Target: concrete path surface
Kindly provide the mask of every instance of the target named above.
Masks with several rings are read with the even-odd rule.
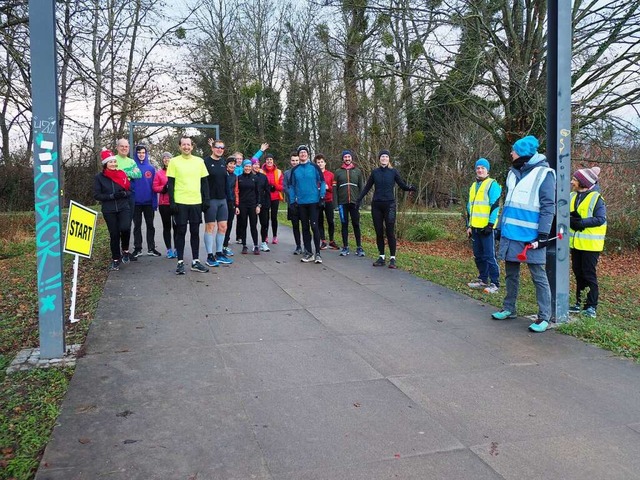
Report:
[[[290,229],[282,228],[279,244],[259,256],[235,254],[233,265],[176,277],[174,260],[146,256],[110,274],[86,343],[86,356],[80,358],[53,435],[36,476],[37,480],[151,479],[366,480],[391,479],[577,479],[640,479],[640,366],[558,332],[528,333],[529,320],[491,321],[492,307],[397,270],[371,267],[373,258],[339,257],[337,251],[325,251],[323,265],[303,264],[293,252]],[[400,252],[399,264],[409,261]],[[157,242],[162,245],[158,222]]]

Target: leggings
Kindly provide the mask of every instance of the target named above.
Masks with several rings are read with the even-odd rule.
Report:
[[[322,241],[326,240],[324,224],[324,218],[326,217],[328,228],[329,240],[334,241],[335,226],[334,219],[334,205],[332,201],[327,201],[324,206],[319,208],[318,223],[319,227],[320,237]]]
[[[124,210],[124,211],[108,213],[103,213],[104,218],[107,225],[110,237],[110,247],[113,260],[118,260],[121,258],[121,245],[123,251],[128,251],[130,242],[131,224],[130,210]]]
[[[280,200],[271,200],[270,210],[271,216],[272,237],[277,237],[278,225],[278,212]]]
[[[371,205],[371,211],[373,223],[376,234],[376,241],[378,249],[380,255],[384,255],[385,249],[385,244],[384,237],[386,232],[387,241],[389,246],[390,256],[394,257],[396,253],[395,223],[396,219],[396,201],[374,201]]]
[[[291,222],[293,233],[295,243],[297,248],[301,247],[300,222],[298,208],[288,205],[287,208],[287,219]]]
[[[172,214],[169,205],[159,205],[158,207],[159,213],[161,217],[163,228],[163,238],[165,246],[167,250],[171,248],[172,244],[172,238],[171,232],[173,227],[175,235],[175,227],[173,223]],[[175,243],[174,239],[173,243]]]
[[[268,234],[270,214],[270,210],[269,205],[263,205],[258,216],[260,224],[260,234],[262,243],[266,241]]]
[[[246,247],[247,220],[249,224],[250,231],[254,246],[258,246],[257,216],[255,206],[251,207],[241,206],[239,208],[238,220],[236,233],[242,241],[242,245]]]
[[[182,261],[186,242],[187,223],[182,225],[176,225],[174,230],[175,234],[175,243],[177,251],[178,260]],[[200,224],[189,222],[190,242],[192,253],[192,260],[195,260],[199,258],[199,230]]]
[[[357,206],[353,203],[339,204],[339,212],[341,224],[341,228],[343,247],[348,247],[348,230],[349,216],[351,216],[351,221],[352,223],[357,247],[361,247],[360,215]]]
[[[228,212],[227,229],[224,240],[223,245],[226,249],[228,247],[232,228],[233,226],[235,215],[235,206],[233,202],[228,202],[227,206],[228,208]],[[235,236],[238,237],[238,235]]]
[[[312,204],[306,204],[298,205],[298,209],[301,225],[303,242],[306,252],[313,253],[311,247],[312,233],[313,235],[313,241],[316,255],[320,253],[320,242],[318,226],[318,206],[317,202]]]
[[[599,289],[597,275],[597,265],[599,258],[600,252],[570,249],[572,265],[572,269],[576,279],[576,303],[579,304],[582,302],[582,295],[585,290],[589,289],[586,298],[585,308],[593,307],[597,309],[599,297]]]

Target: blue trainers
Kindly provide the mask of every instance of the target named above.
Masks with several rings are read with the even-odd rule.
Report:
[[[495,312],[491,315],[492,319],[497,320],[502,320],[518,318],[515,312],[512,312],[508,310],[502,310],[498,312]]]
[[[581,312],[581,315],[592,318],[596,318],[597,316],[595,307],[591,306]]]
[[[207,258],[205,261],[206,265],[210,266],[211,267],[217,267],[219,266],[219,262],[216,259],[213,254],[209,254],[208,253]]]
[[[339,255],[342,256],[346,256],[350,254],[350,250],[349,247],[343,247]]]
[[[539,333],[545,332],[547,330],[549,326],[549,322],[547,321],[542,321],[539,323],[535,322],[533,323],[528,327],[530,331],[534,332]]]
[[[229,258],[223,253],[216,253],[215,256],[215,260],[220,264],[232,264],[233,260]]]

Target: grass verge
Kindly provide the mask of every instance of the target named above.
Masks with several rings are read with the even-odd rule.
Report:
[[[36,370],[5,375],[6,368],[21,349],[39,346],[39,339],[36,284],[37,280],[34,233],[34,214],[0,215],[0,275],[5,281],[0,297],[0,480],[27,480],[33,478],[38,466],[41,455],[48,441],[73,372],[73,368]],[[76,305],[76,316],[81,322],[66,325],[66,345],[83,343],[107,277],[107,266],[110,256],[106,227],[100,218],[97,230],[92,259],[80,259]],[[69,312],[73,257],[65,254],[64,263],[65,293],[65,316]]]

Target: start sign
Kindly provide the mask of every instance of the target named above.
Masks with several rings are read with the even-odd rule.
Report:
[[[64,248],[64,252],[90,258],[92,250],[93,241],[95,236],[95,232],[98,213],[71,200],[70,204],[66,231]]]

